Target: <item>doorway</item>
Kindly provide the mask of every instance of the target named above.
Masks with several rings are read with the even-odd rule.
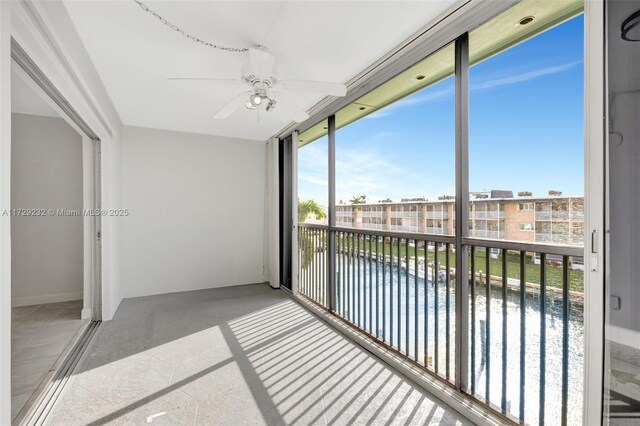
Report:
[[[11,186],[12,210],[1,213],[11,217],[12,280],[11,317],[11,420],[18,424],[41,405],[49,387],[68,361],[92,323],[101,320],[100,262],[101,256],[100,228],[101,224],[100,197],[100,141],[78,118],[70,106],[14,41],[12,45]]]
[[[637,260],[640,253],[640,232],[637,226],[637,212],[640,207],[640,171],[640,126],[638,120],[640,105],[640,31],[637,26],[640,22],[640,1],[616,2],[606,2],[608,98],[609,103],[608,156],[607,160],[609,245],[605,306],[605,328],[604,423],[611,425],[631,425],[640,422],[640,316],[637,311],[640,300],[640,290]]]

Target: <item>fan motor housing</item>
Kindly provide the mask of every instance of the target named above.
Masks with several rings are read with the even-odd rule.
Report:
[[[266,78],[258,76],[254,74],[243,74],[242,79],[246,82],[251,85],[255,85],[259,83],[263,83],[269,87],[274,87],[278,82],[278,78],[274,75],[270,76]]]
[[[274,68],[272,75],[266,77],[257,75],[250,69],[250,64],[247,64],[242,68],[241,79],[250,85],[254,86],[259,83],[263,83],[269,88],[276,86],[279,80],[276,74],[276,70]]]

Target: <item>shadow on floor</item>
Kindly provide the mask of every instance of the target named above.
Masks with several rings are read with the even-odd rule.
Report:
[[[282,292],[262,284],[131,299],[124,301],[113,321],[103,324],[78,372],[72,379],[48,420],[48,424],[88,424],[97,425],[119,423],[214,424],[267,424],[272,425],[313,424],[469,424],[460,415],[330,328]]]

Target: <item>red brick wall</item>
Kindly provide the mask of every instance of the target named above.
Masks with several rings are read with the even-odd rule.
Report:
[[[528,242],[535,242],[535,230],[528,231],[524,231],[520,229],[520,225],[526,223],[533,224],[535,229],[534,215],[534,211],[518,210],[518,202],[507,202],[505,205],[505,239],[510,240]]]

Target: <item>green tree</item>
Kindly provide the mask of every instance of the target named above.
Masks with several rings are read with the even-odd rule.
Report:
[[[307,237],[308,233],[299,233],[298,243],[299,241],[299,250],[301,253],[301,268],[306,269],[311,265],[316,251],[324,249],[324,237],[319,240],[320,247],[316,247],[314,239]],[[327,217],[325,212],[316,201],[312,200],[306,201],[298,201],[298,222],[303,223],[310,215],[314,215],[319,219],[323,219]]]
[[[362,194],[360,195],[354,196],[350,199],[350,203],[353,204],[362,204],[366,202],[366,195]]]
[[[326,218],[326,214],[322,208],[318,205],[316,201],[312,200],[306,201],[298,201],[298,222],[301,223],[305,221],[311,214],[315,215],[318,219],[322,219]]]

